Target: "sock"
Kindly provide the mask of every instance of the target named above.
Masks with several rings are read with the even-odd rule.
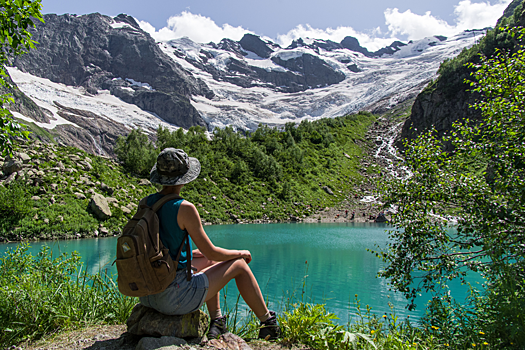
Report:
[[[210,310],[209,314],[210,312],[210,319],[213,320],[217,319],[218,318],[222,317],[221,310],[219,307],[218,309],[212,312]]]
[[[258,319],[262,322],[264,322],[270,318],[270,311],[268,311],[268,312],[261,316],[258,316]]]

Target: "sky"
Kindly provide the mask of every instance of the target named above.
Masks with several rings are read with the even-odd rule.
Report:
[[[356,37],[362,45],[370,50],[376,50],[398,40],[404,41],[421,39],[427,36],[438,35],[450,36],[467,29],[478,29],[494,26],[511,0],[322,0],[266,0],[262,1],[244,0],[93,0],[86,1],[65,0],[42,0],[44,14],[49,13],[62,14],[67,13],[80,15],[96,12],[111,16],[125,13],[137,19],[142,29],[147,30],[158,42],[186,36],[196,42],[205,43],[212,41],[218,43],[223,37],[239,41],[245,33],[252,33],[270,39],[284,47],[288,46],[293,39],[304,38],[328,39],[339,42],[347,35]]]

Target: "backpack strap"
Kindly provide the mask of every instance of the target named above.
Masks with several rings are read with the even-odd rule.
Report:
[[[176,194],[168,194],[170,195],[165,195],[160,199],[152,206],[152,210],[155,212],[157,212],[163,205],[172,200],[177,199],[181,199],[183,198]]]
[[[170,201],[176,199],[181,199],[183,198],[176,194],[170,194],[164,196],[160,199],[152,206],[152,211],[157,212],[165,204]],[[189,239],[189,235],[185,229],[185,236],[182,242],[175,260],[175,268],[177,268],[180,256],[185,242],[186,244],[186,248],[187,256],[191,254],[190,249]],[[187,257],[187,264],[186,262],[187,272],[187,280],[190,281],[191,279],[191,263]],[[145,197],[140,203],[144,202],[145,205],[147,197]]]

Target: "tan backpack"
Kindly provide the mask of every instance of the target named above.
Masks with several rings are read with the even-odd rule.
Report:
[[[185,242],[187,254],[189,254],[189,239],[187,231],[174,262],[171,257],[168,249],[164,247],[160,239],[159,228],[159,220],[156,212],[168,201],[182,198],[175,194],[164,196],[151,207],[146,204],[147,196],[141,200],[137,212],[124,227],[120,236],[117,240],[117,257],[116,261],[118,274],[117,280],[119,291],[124,295],[138,297],[159,293],[165,290],[175,278],[179,259]],[[191,280],[191,264],[187,262],[187,280]]]

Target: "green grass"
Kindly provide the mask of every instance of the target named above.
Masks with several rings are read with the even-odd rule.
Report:
[[[366,153],[367,143],[363,137],[376,118],[368,112],[331,119],[323,119],[313,122],[303,122],[299,125],[287,124],[284,130],[262,126],[254,133],[246,135],[229,129],[215,131],[212,139],[208,141],[202,129],[193,128],[186,133],[179,131],[173,133],[160,129],[156,146],[148,145],[143,149],[134,149],[145,143],[121,138],[120,145],[130,140],[126,154],[146,160],[150,163],[156,161],[151,156],[165,147],[183,148],[189,155],[201,160],[202,170],[199,178],[184,187],[182,196],[195,204],[203,220],[215,224],[234,222],[234,218],[250,222],[261,220],[282,221],[295,217],[307,217],[325,207],[335,207],[358,189],[363,179],[359,172],[360,160]],[[17,151],[30,153],[29,170],[40,175],[26,175],[7,185],[0,185],[0,213],[3,203],[6,210],[17,207],[17,216],[0,215],[0,237],[12,241],[38,239],[89,237],[102,227],[106,228],[110,235],[117,234],[134,212],[126,213],[123,207],[138,203],[141,198],[157,191],[155,185],[140,186],[140,181],[149,177],[149,170],[153,165],[124,157],[122,162],[92,155],[78,149],[34,142],[20,147]],[[117,206],[110,204],[112,215],[108,220],[99,220],[88,208],[93,191],[115,199]],[[335,195],[328,195],[322,186],[328,186]],[[82,161],[89,161],[91,169],[81,165]],[[134,132],[130,137],[141,138],[140,132]],[[77,193],[85,194],[85,199],[77,198]],[[57,171],[62,166],[69,171]]]
[[[36,257],[27,252],[27,244],[22,244],[13,249],[7,251],[0,260],[0,347],[4,348],[24,341],[38,339],[45,335],[69,329],[73,329],[92,324],[101,323],[113,324],[124,323],[137,300],[122,296],[111,278],[104,274],[89,274],[80,262],[80,256],[75,253],[54,257],[48,248],[44,247]]]

